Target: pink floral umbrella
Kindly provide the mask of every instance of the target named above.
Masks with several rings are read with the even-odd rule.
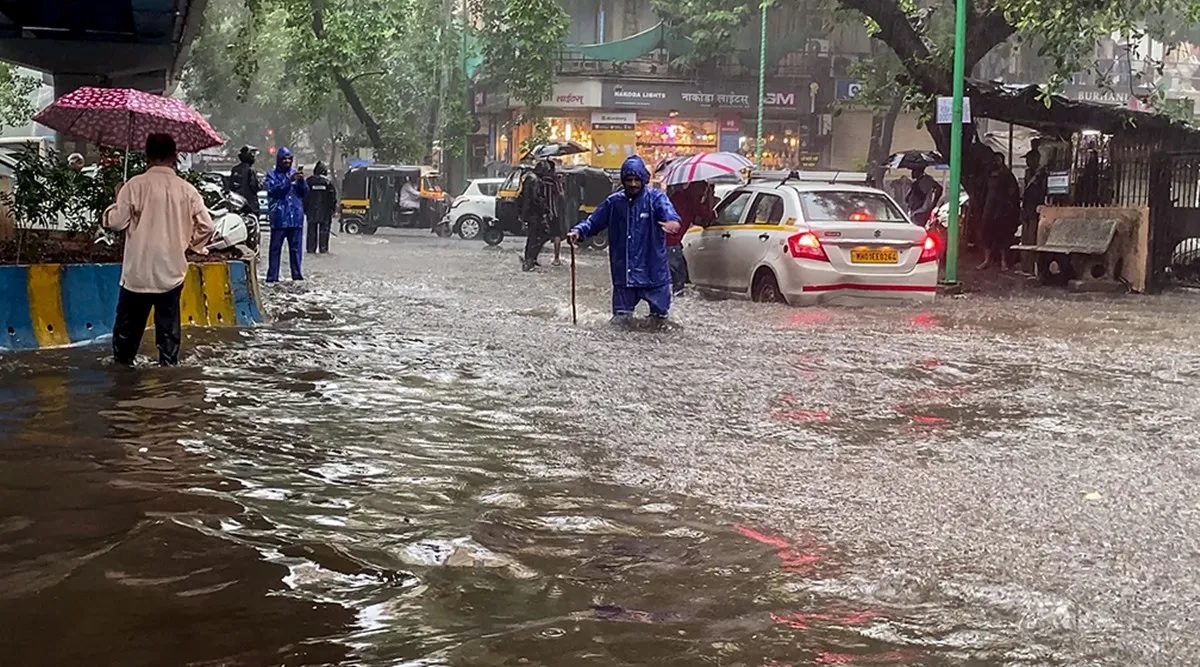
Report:
[[[200,114],[181,101],[130,89],[111,89],[83,87],[58,99],[34,117],[36,122],[69,136],[81,138],[102,146],[126,150],[139,149],[150,134],[163,133],[172,135],[180,152],[190,153],[221,145],[225,142]]]

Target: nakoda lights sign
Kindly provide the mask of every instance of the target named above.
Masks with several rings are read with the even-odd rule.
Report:
[[[651,109],[668,111],[695,112],[718,110],[749,111],[757,108],[757,90],[750,90],[748,86],[736,85],[729,89],[705,90],[685,84],[639,82],[635,83],[606,84],[603,93],[603,108]],[[808,112],[808,90],[768,90],[764,96],[764,106],[773,109],[797,109]]]

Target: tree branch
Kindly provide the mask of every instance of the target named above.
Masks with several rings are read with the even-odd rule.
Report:
[[[945,87],[944,77],[929,67],[930,50],[907,15],[901,10],[899,4],[894,0],[839,0],[844,7],[858,11],[874,21],[879,26],[879,32],[873,36],[889,46],[901,60],[905,68],[916,84],[924,89],[937,89]]]
[[[366,108],[353,85],[353,79],[347,78],[338,66],[334,65],[332,69],[333,78],[355,115],[363,125],[372,144],[376,151],[384,151],[384,143],[380,130],[380,126]],[[316,38],[321,41],[325,41],[327,37],[323,20],[323,12],[320,0],[308,0],[312,16],[312,30]]]
[[[1004,42],[1016,32],[1016,27],[1010,24],[1003,11],[997,8],[992,8],[979,15],[972,6],[967,27],[967,39],[966,66],[968,72],[993,49]]]

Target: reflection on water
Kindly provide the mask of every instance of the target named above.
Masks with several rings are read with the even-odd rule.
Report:
[[[514,253],[394,235],[388,243],[341,241],[335,256],[313,260],[308,285],[283,285],[269,298],[277,323],[250,331],[190,332],[184,367],[121,372],[106,365],[101,347],[0,358],[0,626],[0,650],[13,664],[198,665],[829,665],[1142,663],[1155,650],[1187,665],[1197,596],[1194,562],[1199,504],[1188,442],[1197,416],[1192,400],[1161,387],[1186,382],[1200,365],[1181,329],[1190,317],[1122,305],[1116,312],[1088,304],[940,303],[932,309],[789,309],[691,299],[678,306],[676,331],[627,333],[607,327],[603,260],[581,257],[581,327],[572,327],[564,272],[520,275]],[[1118,319],[1137,333],[1168,332],[1154,346],[1109,329]]]

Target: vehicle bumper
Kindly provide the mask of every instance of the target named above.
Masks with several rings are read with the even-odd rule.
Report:
[[[806,262],[791,268],[781,282],[780,286],[791,305],[831,304],[836,305],[859,305],[886,302],[928,302],[935,300],[938,274],[938,262],[929,262],[919,265],[908,274],[892,275],[843,273],[824,263]]]

